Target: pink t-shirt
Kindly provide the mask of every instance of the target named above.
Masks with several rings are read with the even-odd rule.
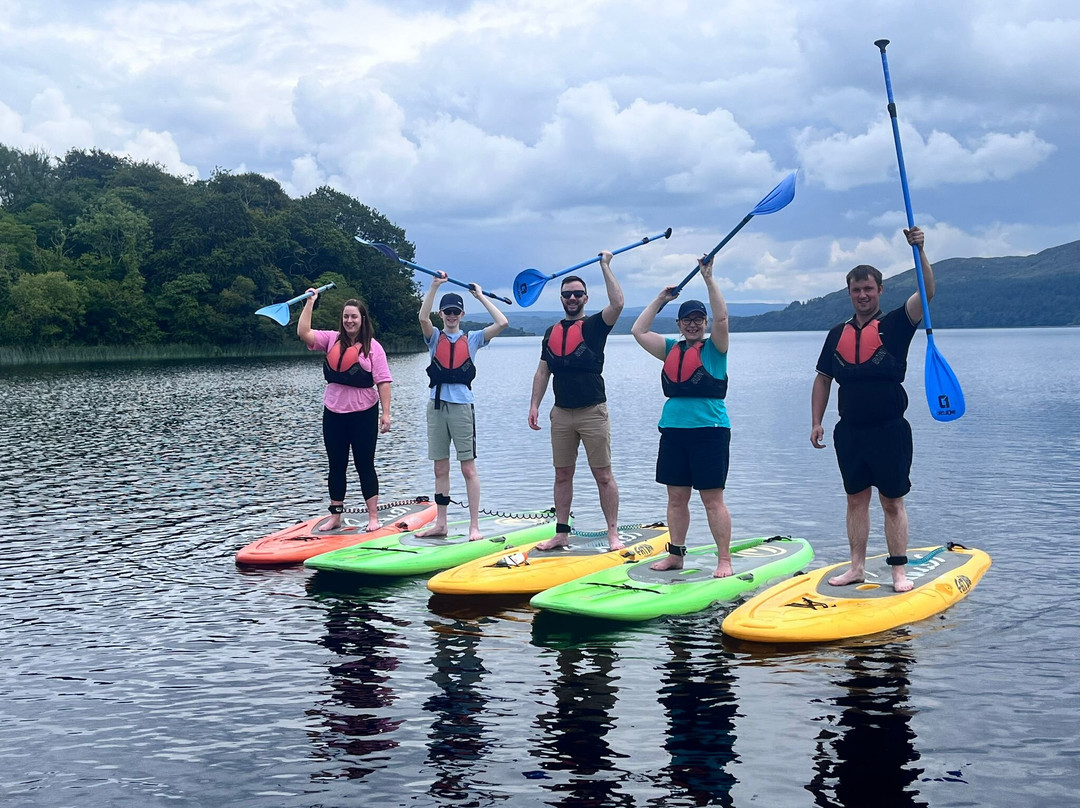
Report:
[[[324,398],[325,407],[334,412],[342,413],[366,410],[378,404],[379,399],[377,388],[359,388],[336,383],[327,383]],[[376,385],[383,382],[392,382],[384,349],[376,340],[372,339],[370,349],[370,359],[361,353],[358,360],[361,367],[371,372]],[[315,342],[309,349],[328,353],[331,347],[337,342],[339,332],[328,330],[314,330]]]

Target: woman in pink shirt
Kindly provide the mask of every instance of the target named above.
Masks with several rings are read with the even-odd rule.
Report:
[[[379,487],[374,458],[378,434],[388,432],[390,428],[391,378],[384,349],[374,338],[373,327],[365,304],[355,299],[344,302],[338,331],[311,329],[311,316],[319,292],[309,288],[310,293],[298,321],[297,334],[309,349],[326,352],[323,370],[327,385],[324,397],[323,434],[328,460],[329,519],[320,527],[331,531],[339,526],[347,487],[346,481],[350,447],[369,515],[368,530],[378,529],[377,511]]]

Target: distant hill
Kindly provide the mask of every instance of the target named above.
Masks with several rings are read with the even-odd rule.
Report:
[[[532,335],[542,335],[547,328],[563,316],[563,311],[535,311],[514,306],[504,308],[512,326]],[[782,309],[785,304],[755,303],[730,303],[728,312],[732,316],[749,316]],[[628,334],[633,323],[645,307],[641,306],[625,308],[612,332],[618,334]],[[669,306],[656,320],[656,330],[666,333],[676,333],[675,320],[675,310]],[[503,332],[507,335],[519,335]]]
[[[1080,240],[1027,256],[990,258],[953,258],[934,263],[936,291],[931,310],[934,329],[1054,326],[1080,326]],[[851,304],[845,288],[827,295],[804,302],[793,302],[783,309],[750,316],[732,316],[731,330],[736,332],[825,330],[851,316]],[[917,281],[913,269],[885,279],[881,306],[886,311],[899,305],[916,290]]]

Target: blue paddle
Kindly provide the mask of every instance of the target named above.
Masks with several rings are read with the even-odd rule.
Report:
[[[755,208],[747,214],[737,226],[727,234],[724,238],[702,261],[707,264],[754,216],[774,213],[784,208],[793,200],[795,193],[797,170],[792,172],[761,200]],[[694,268],[673,290],[676,297],[683,288],[699,271],[700,265]]]
[[[513,293],[519,305],[527,307],[535,303],[542,292],[544,286],[548,281],[599,261],[601,255],[597,256],[552,274],[545,274],[533,268],[528,268],[520,272],[514,279]],[[673,230],[669,227],[666,231],[650,237],[645,237],[634,243],[612,251],[612,256],[643,245],[660,238],[668,239]]]
[[[354,236],[355,240],[365,245],[373,247],[387,257],[404,265],[435,277],[440,277],[442,273],[429,269],[399,257],[394,249],[383,243],[370,242],[358,236]],[[509,304],[513,303],[511,299],[485,291],[481,293],[490,298]],[[447,281],[462,287],[471,290],[473,285],[447,277]]]
[[[258,309],[255,314],[268,317],[282,326],[287,326],[290,320],[291,314],[290,309],[291,305],[306,299],[312,296],[312,292],[306,292],[301,295],[284,302],[271,305]],[[336,285],[332,282],[320,287],[316,290],[319,294],[335,286]]]
[[[918,246],[913,246],[914,263],[920,296],[927,340],[925,367],[925,391],[930,411],[934,419],[945,422],[960,418],[965,413],[965,402],[962,390],[954,373],[935,345],[934,341],[920,253]],[[915,227],[908,182],[901,144],[890,74],[885,50],[890,41],[882,38],[874,43],[880,50],[888,99],[888,109],[890,116],[909,229]]]

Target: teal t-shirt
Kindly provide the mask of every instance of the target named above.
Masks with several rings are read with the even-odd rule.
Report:
[[[724,399],[685,397],[666,398],[658,426],[662,428],[678,428],[731,427]],[[702,362],[706,371],[715,378],[722,379],[727,377],[727,354],[719,351],[711,339],[706,339],[702,354]],[[679,340],[672,338],[665,338],[665,355],[671,351]]]

